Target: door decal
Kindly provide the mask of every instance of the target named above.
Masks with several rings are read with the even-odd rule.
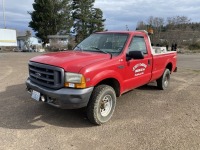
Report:
[[[134,75],[137,76],[143,75],[147,67],[147,65],[143,63],[138,63],[140,64],[136,64],[133,68]]]

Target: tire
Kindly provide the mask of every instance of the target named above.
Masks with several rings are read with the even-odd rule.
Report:
[[[109,121],[113,114],[115,109],[116,103],[116,94],[114,90],[111,86],[105,85],[100,85],[96,87],[95,87],[90,99],[90,100],[87,107],[87,116],[91,123],[95,124],[96,125],[100,125]]]
[[[170,70],[169,69],[165,69],[165,70],[162,76],[157,80],[157,84],[158,88],[162,90],[166,90],[168,88],[170,81]]]

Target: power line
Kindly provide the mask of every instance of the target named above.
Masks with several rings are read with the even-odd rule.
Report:
[[[6,30],[6,20],[5,11],[4,0],[2,0],[3,13],[4,23],[4,27]]]

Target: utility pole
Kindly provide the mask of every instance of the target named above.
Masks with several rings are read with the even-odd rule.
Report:
[[[6,30],[6,22],[5,11],[4,0],[2,0],[3,13],[4,23],[4,27]]]
[[[129,31],[129,28],[127,24],[126,26],[126,30]]]

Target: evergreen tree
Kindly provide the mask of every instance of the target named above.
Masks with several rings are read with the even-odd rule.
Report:
[[[44,43],[48,43],[48,39],[47,36],[57,34],[59,31],[64,30],[68,32],[69,34],[70,29],[72,26],[71,11],[71,7],[70,0],[34,0],[33,7],[34,11],[32,12],[27,12],[31,15],[32,21],[29,22],[29,27],[30,27],[36,32],[36,36],[40,38],[41,38]]]
[[[96,31],[100,31],[104,30],[104,27],[103,22],[106,20],[102,19],[103,15],[102,11],[99,9],[93,8],[93,6],[94,0],[73,0],[72,4],[73,12],[74,26],[74,30],[76,34],[76,38],[75,40],[76,42],[80,42],[81,41],[92,33]]]
[[[103,19],[103,11],[102,13],[101,9],[97,8],[93,8],[91,11],[91,17],[89,25],[89,34],[91,34],[95,32],[102,31],[104,30],[104,25],[105,19]]]

